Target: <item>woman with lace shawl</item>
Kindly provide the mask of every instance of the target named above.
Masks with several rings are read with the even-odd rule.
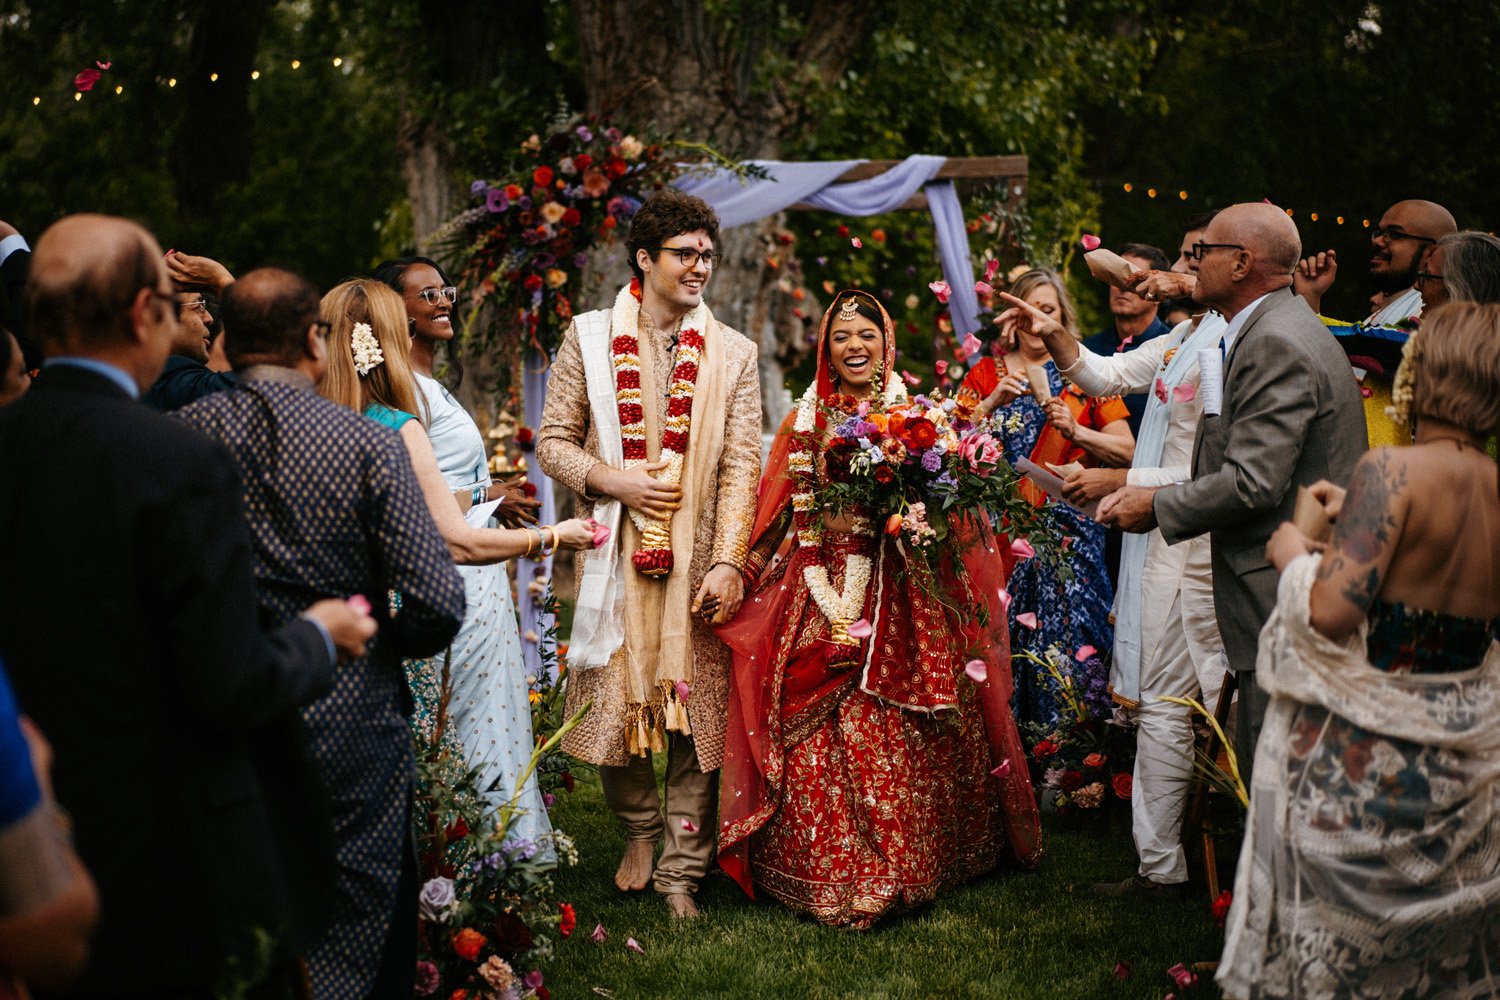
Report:
[[[720,634],[734,653],[719,836],[720,863],[752,897],[755,888],[828,924],[867,928],[884,915],[929,901],[940,892],[995,866],[1004,851],[1030,866],[1041,857],[1038,818],[1017,729],[1009,712],[1010,678],[1006,620],[999,598],[1005,579],[1002,559],[985,518],[956,515],[949,520],[959,558],[945,560],[935,579],[892,538],[858,514],[817,511],[810,502],[814,477],[825,477],[826,412],[873,410],[905,396],[902,379],[894,371],[894,331],[888,315],[872,296],[854,290],[840,294],[822,320],[814,386],[777,435],[761,486],[750,559],[751,597]],[[983,659],[988,678],[977,683],[964,674],[966,660]]]
[[[1422,998],[1500,996],[1500,644],[1500,482],[1484,442],[1500,425],[1500,306],[1464,303],[1434,309],[1408,347],[1415,382],[1410,400],[1397,400],[1415,419],[1415,447],[1372,449],[1357,464],[1347,493],[1325,482],[1312,488],[1336,523],[1327,551],[1320,553],[1298,529],[1285,523],[1272,538],[1266,554],[1282,573],[1277,606],[1261,635],[1257,679],[1272,698],[1257,751],[1249,816],[1219,979],[1230,997]]]

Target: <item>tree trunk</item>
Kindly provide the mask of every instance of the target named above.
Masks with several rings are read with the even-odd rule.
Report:
[[[577,23],[588,107],[671,138],[707,142],[734,158],[776,159],[782,152],[782,138],[798,115],[782,88],[763,85],[756,71],[773,52],[830,80],[839,76],[864,35],[875,3],[816,0],[808,6],[799,43],[781,27],[779,5],[769,0],[743,0],[714,15],[698,0],[577,0]],[[785,374],[806,352],[801,324],[791,317],[789,301],[776,285],[781,272],[766,264],[780,216],[720,233],[725,262],[709,287],[714,316],[759,344],[762,390],[767,430],[774,430],[791,405],[784,386]]]

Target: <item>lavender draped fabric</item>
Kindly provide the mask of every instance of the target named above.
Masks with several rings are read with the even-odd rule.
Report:
[[[539,576],[551,578],[552,556],[539,559],[519,559],[517,578],[517,610],[523,638],[529,630],[540,637],[551,623],[551,618],[543,613],[540,596],[532,593],[528,585]],[[541,426],[550,362],[537,352],[529,352],[524,364],[523,383],[523,423],[534,430]],[[533,461],[528,457],[529,479],[536,487],[541,507],[538,513],[540,524],[556,523],[552,483],[548,476],[534,474]],[[542,667],[538,644],[523,639],[522,652],[527,676],[539,677]]]

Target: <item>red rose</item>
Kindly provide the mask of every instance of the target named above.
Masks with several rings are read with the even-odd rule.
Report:
[[[1033,756],[1038,759],[1044,759],[1053,756],[1058,752],[1059,748],[1055,742],[1049,738],[1045,738],[1038,742],[1033,749]]]
[[[886,464],[882,463],[876,467],[873,475],[876,482],[883,485],[888,484],[894,481],[895,475],[892,469]]]
[[[510,912],[501,912],[491,927],[494,938],[494,946],[497,952],[513,956],[522,954],[533,946],[533,935],[524,920]]]
[[[576,914],[573,906],[568,903],[561,903],[559,907],[561,918],[559,929],[560,936],[567,939],[576,927]]]
[[[581,213],[574,207],[569,207],[565,212],[561,220],[562,224],[569,227],[576,227],[581,221]]]
[[[534,442],[534,432],[528,427],[523,426],[518,429],[515,434],[515,442],[520,446],[524,447],[530,445]]]
[[[534,172],[532,178],[534,184],[538,187],[545,187],[551,184],[554,177],[554,173],[551,167],[544,165],[537,168]]]
[[[488,943],[488,939],[482,934],[470,928],[463,928],[455,934],[452,941],[454,953],[468,961],[475,961],[483,947]]]
[[[1124,772],[1120,772],[1115,774],[1112,780],[1112,785],[1114,792],[1120,799],[1128,800],[1132,797],[1133,787],[1132,774]]]
[[[1060,786],[1063,791],[1072,792],[1082,787],[1085,783],[1082,773],[1078,770],[1070,769],[1064,772],[1060,779]]]
[[[1232,892],[1226,889],[1213,901],[1211,911],[1213,917],[1219,926],[1223,927],[1232,903]]]
[[[588,154],[585,153],[576,155],[573,159],[575,166],[579,171],[585,171],[593,162],[593,158]]]
[[[470,831],[465,820],[460,816],[451,824],[445,829],[445,837],[448,843],[451,844],[466,837]]]
[[[923,416],[906,420],[902,440],[913,450],[925,450],[933,446],[936,440],[936,429],[934,424]]]
[[[542,288],[543,280],[539,275],[532,274],[525,277],[523,284],[524,289],[529,292],[534,292]]]
[[[617,179],[625,174],[629,168],[627,162],[620,158],[611,156],[605,167],[605,173],[612,179]]]
[[[849,235],[849,228],[845,225],[839,225],[836,230],[837,234],[840,238],[847,238]]]
[[[514,202],[523,196],[523,189],[518,185],[513,183],[505,186],[504,192],[508,200]]]

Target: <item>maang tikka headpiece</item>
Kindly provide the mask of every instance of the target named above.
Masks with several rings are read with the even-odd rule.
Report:
[[[838,321],[843,322],[852,322],[858,317],[858,301],[857,297],[851,295],[844,300],[839,309],[837,316]]]

